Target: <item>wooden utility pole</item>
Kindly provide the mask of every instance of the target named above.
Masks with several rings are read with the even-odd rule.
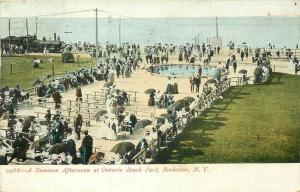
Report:
[[[26,40],[27,46],[27,54],[29,57],[29,48],[28,35],[28,21],[26,18],[26,30],[27,36]]]
[[[121,18],[119,18],[119,45],[121,48]]]
[[[98,9],[97,8],[95,9],[96,15],[96,55],[95,53],[96,59],[96,67],[98,63]]]
[[[9,18],[9,24],[8,22],[9,26],[8,25],[9,29],[9,53],[11,57],[11,35],[10,30],[11,32],[10,27],[11,29],[10,21],[11,21]]]
[[[36,39],[37,37],[37,18],[35,18],[36,30],[35,28]]]

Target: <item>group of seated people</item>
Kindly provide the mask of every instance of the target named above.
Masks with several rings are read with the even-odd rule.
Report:
[[[174,100],[174,96],[171,94],[167,94],[165,91],[162,95],[159,90],[156,93],[152,92],[150,93],[148,102],[148,106],[157,106],[159,108],[165,108],[170,105],[174,103],[175,102]]]
[[[77,157],[77,153],[75,140],[80,138],[80,134],[84,133],[85,136],[83,137],[81,149],[82,154],[79,156],[81,157],[80,162],[83,164],[87,164],[89,157],[91,154],[91,146],[85,147],[84,146],[86,142],[92,140],[87,131],[88,130],[82,131],[82,121],[78,125],[78,118],[80,118],[80,114],[75,118],[74,123],[75,128],[68,127],[71,121],[67,118],[62,117],[59,111],[53,114],[50,113],[50,110],[48,110],[43,120],[37,120],[37,118],[33,116],[28,116],[22,119],[21,117],[20,119],[12,118],[8,119],[8,128],[6,132],[5,136],[2,133],[1,137],[5,137],[5,139],[15,140],[13,144],[14,152],[11,159],[8,163],[12,161],[16,157],[19,159],[27,160],[27,156],[23,155],[26,154],[29,148],[29,143],[31,143],[34,150],[31,154],[31,158],[37,161],[44,162],[51,162],[52,165],[54,160],[56,162],[55,164],[70,164],[79,163],[79,159]],[[49,155],[48,151],[54,146],[58,146],[58,151],[61,150],[64,152],[64,157],[60,158],[56,155]],[[23,143],[26,142],[27,147],[18,145],[19,143]],[[88,156],[84,150],[88,150]],[[38,145],[34,144],[38,142]],[[55,154],[59,154],[56,151]]]
[[[140,159],[134,159],[135,155],[137,155],[140,151],[145,150],[145,152],[143,155],[143,160],[145,160],[147,153],[148,151],[149,153],[149,144],[145,138],[142,138],[139,142],[135,147],[135,148],[127,152],[122,154],[119,153],[118,152],[110,163],[115,164],[133,164],[137,163]]]
[[[115,88],[115,84],[106,89],[105,96],[105,101],[107,112],[109,115],[112,114],[116,114],[120,111],[118,111],[118,107],[122,107],[125,105],[129,104],[129,99],[128,95],[126,91],[120,90]]]
[[[27,102],[29,99],[29,92],[23,91],[25,90],[20,90],[20,88],[17,84],[16,88],[10,88],[8,87],[0,88],[0,119],[6,117],[7,119],[9,115],[14,115],[18,106],[18,105]]]
[[[133,134],[134,129],[137,122],[137,118],[135,114],[129,113],[127,110],[126,115],[122,115],[122,113],[118,113],[117,115],[107,116],[105,122],[109,128],[113,131],[115,139],[117,140],[118,138],[118,133],[121,132],[128,132],[131,134]]]

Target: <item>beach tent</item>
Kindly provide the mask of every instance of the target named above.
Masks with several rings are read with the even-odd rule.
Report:
[[[109,151],[115,153],[124,154],[130,151],[135,149],[135,145],[133,143],[129,142],[121,142],[117,144]]]

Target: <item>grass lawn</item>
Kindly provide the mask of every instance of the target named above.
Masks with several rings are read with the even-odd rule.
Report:
[[[277,73],[273,73],[272,79],[267,83],[263,85],[251,85],[240,87],[233,87],[227,92],[223,100],[218,101],[213,108],[205,112],[191,123],[176,139],[166,150],[159,153],[154,163],[249,163],[272,162],[277,163],[296,162],[300,163],[300,76],[296,76]]]
[[[67,71],[76,71],[80,69],[85,66],[93,66],[95,63],[95,61],[92,62],[90,58],[80,58],[80,65],[76,64],[66,64],[61,62],[61,56],[59,55],[55,56],[51,55],[52,56],[36,55],[24,55],[22,56],[11,56],[13,57],[6,56],[1,58],[2,66],[2,70],[0,79],[2,79],[2,86],[15,87],[18,83],[22,89],[31,88],[33,81],[37,78],[44,77],[48,75],[52,75],[52,63],[54,66],[55,74],[61,74]],[[32,66],[33,60],[35,58],[42,59],[45,61],[40,64],[40,68],[35,70]],[[48,60],[50,58],[54,58],[55,62],[50,63]],[[11,73],[11,64],[12,66],[12,76]],[[76,61],[76,55],[74,55],[75,59]]]

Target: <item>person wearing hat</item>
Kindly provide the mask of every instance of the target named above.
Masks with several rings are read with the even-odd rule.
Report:
[[[134,114],[130,114],[130,134],[133,134],[133,129],[135,126],[137,122],[137,118]]]
[[[199,93],[200,89],[201,80],[201,76],[199,75],[198,74],[195,78],[196,92],[197,93]]]
[[[66,144],[67,142],[67,148],[69,153],[72,158],[72,162],[71,162],[72,164],[76,163],[77,158],[76,149],[75,137],[71,128],[70,130],[69,128],[67,138]]]
[[[58,110],[56,110],[56,112],[53,116],[52,120],[54,120],[54,121],[58,118],[60,118],[61,112]],[[50,111],[50,110],[49,109],[49,111]],[[48,113],[48,112],[47,111],[47,113]],[[51,114],[50,113],[50,115],[51,115]]]
[[[28,138],[27,140],[23,134],[19,134],[19,135],[15,141],[14,142],[12,146],[14,149],[13,153],[9,161],[8,160],[8,164],[16,157],[18,162],[21,158],[24,162],[26,159],[26,153],[29,148],[29,143]]]
[[[154,92],[151,92],[149,96],[148,105],[149,106],[155,106],[155,96]]]
[[[8,164],[7,159],[7,152],[6,154],[7,148],[5,146],[2,138],[0,138],[0,165],[6,165]]]
[[[52,131],[53,143],[55,144],[60,143],[62,142],[63,132],[62,123],[60,121],[59,117],[57,117],[54,124],[54,129]]]
[[[63,119],[62,121],[64,133],[68,133],[69,132],[73,130],[69,127],[70,122],[70,119],[66,118],[67,119]]]
[[[55,91],[52,95],[53,99],[55,103],[55,109],[59,109],[62,102],[61,98],[62,100],[62,97],[58,91]]]
[[[51,124],[51,113],[50,109],[47,109],[47,112],[44,117],[47,124],[49,127]]]
[[[76,101],[78,101],[82,102],[82,94],[81,87],[77,87],[76,90]]]
[[[146,156],[146,151],[149,147],[149,145],[145,138],[143,138],[138,144],[136,147],[136,151],[138,152],[144,150],[143,157],[144,162],[145,162]]]
[[[75,132],[77,135],[77,139],[80,140],[81,132],[82,125],[83,121],[82,115],[80,114],[78,114],[77,117],[76,117],[74,122]]]
[[[81,163],[84,164],[88,164],[89,159],[92,154],[93,143],[93,139],[89,134],[88,136],[88,131],[86,130],[85,129],[84,134],[85,135],[82,141],[82,145],[81,146],[79,149],[79,150],[81,154]]]
[[[12,102],[10,101],[12,100],[8,100],[5,109],[6,107],[6,112],[7,114],[12,115],[14,114],[14,107]]]

